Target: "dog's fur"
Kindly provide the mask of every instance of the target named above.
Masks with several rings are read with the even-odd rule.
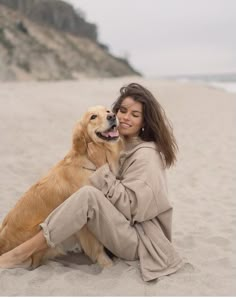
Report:
[[[72,148],[64,158],[50,170],[48,174],[31,187],[20,199],[12,210],[6,216],[0,228],[0,255],[12,249],[33,236],[40,230],[39,224],[42,223],[51,212],[71,195],[83,186],[89,184],[89,177],[95,167],[88,158],[87,153],[88,142],[92,142],[98,146],[104,148],[110,168],[115,173],[117,169],[120,150],[122,149],[122,142],[119,136],[115,136],[117,134],[117,120],[114,114],[104,107],[96,106],[88,110],[76,126],[73,135]],[[90,232],[85,225],[78,233],[81,247],[88,256],[95,262],[97,261],[101,266],[107,266],[111,264],[111,260],[107,256],[104,251],[103,247]],[[46,252],[44,251],[31,256],[31,267],[37,267],[41,262]],[[110,133],[106,133],[112,126],[114,130]],[[104,135],[108,137],[106,141]]]

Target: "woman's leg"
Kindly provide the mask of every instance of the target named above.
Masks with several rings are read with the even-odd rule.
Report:
[[[138,240],[137,233],[134,227],[130,226],[130,223],[112,204],[103,194],[102,192],[91,186],[85,186],[75,193],[68,199],[51,213],[41,226],[44,231],[44,235],[50,247],[54,247],[69,237],[77,232],[86,224],[90,230],[101,243],[115,255],[126,260],[133,260],[137,259],[137,254]]]
[[[108,200],[100,191],[93,187],[89,186],[85,186],[75,193],[52,212],[41,226],[44,231],[41,231],[35,236],[11,251],[1,256],[0,257],[0,267],[4,268],[4,262],[13,265],[24,261],[32,254],[46,248],[48,246],[53,247],[60,243],[81,229],[86,224],[99,241],[114,254],[119,257],[129,260],[137,259],[137,254],[138,240],[136,230],[132,227],[131,227],[129,222]]]

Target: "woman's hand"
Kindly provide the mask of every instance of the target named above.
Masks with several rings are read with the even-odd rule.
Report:
[[[93,143],[88,143],[88,157],[91,162],[98,168],[104,165],[107,161],[105,152],[103,148],[98,146]]]

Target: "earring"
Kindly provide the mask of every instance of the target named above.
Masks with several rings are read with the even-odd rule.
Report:
[[[141,131],[144,132],[144,127],[142,127]]]

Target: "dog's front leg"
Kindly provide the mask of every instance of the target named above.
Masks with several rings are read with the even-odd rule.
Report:
[[[79,232],[74,235],[78,238],[78,239],[82,248],[86,255],[88,255],[93,262],[97,262],[102,268],[112,266],[113,264],[112,260],[110,259],[104,250],[104,249],[103,245],[99,242],[87,227],[86,224]]]

